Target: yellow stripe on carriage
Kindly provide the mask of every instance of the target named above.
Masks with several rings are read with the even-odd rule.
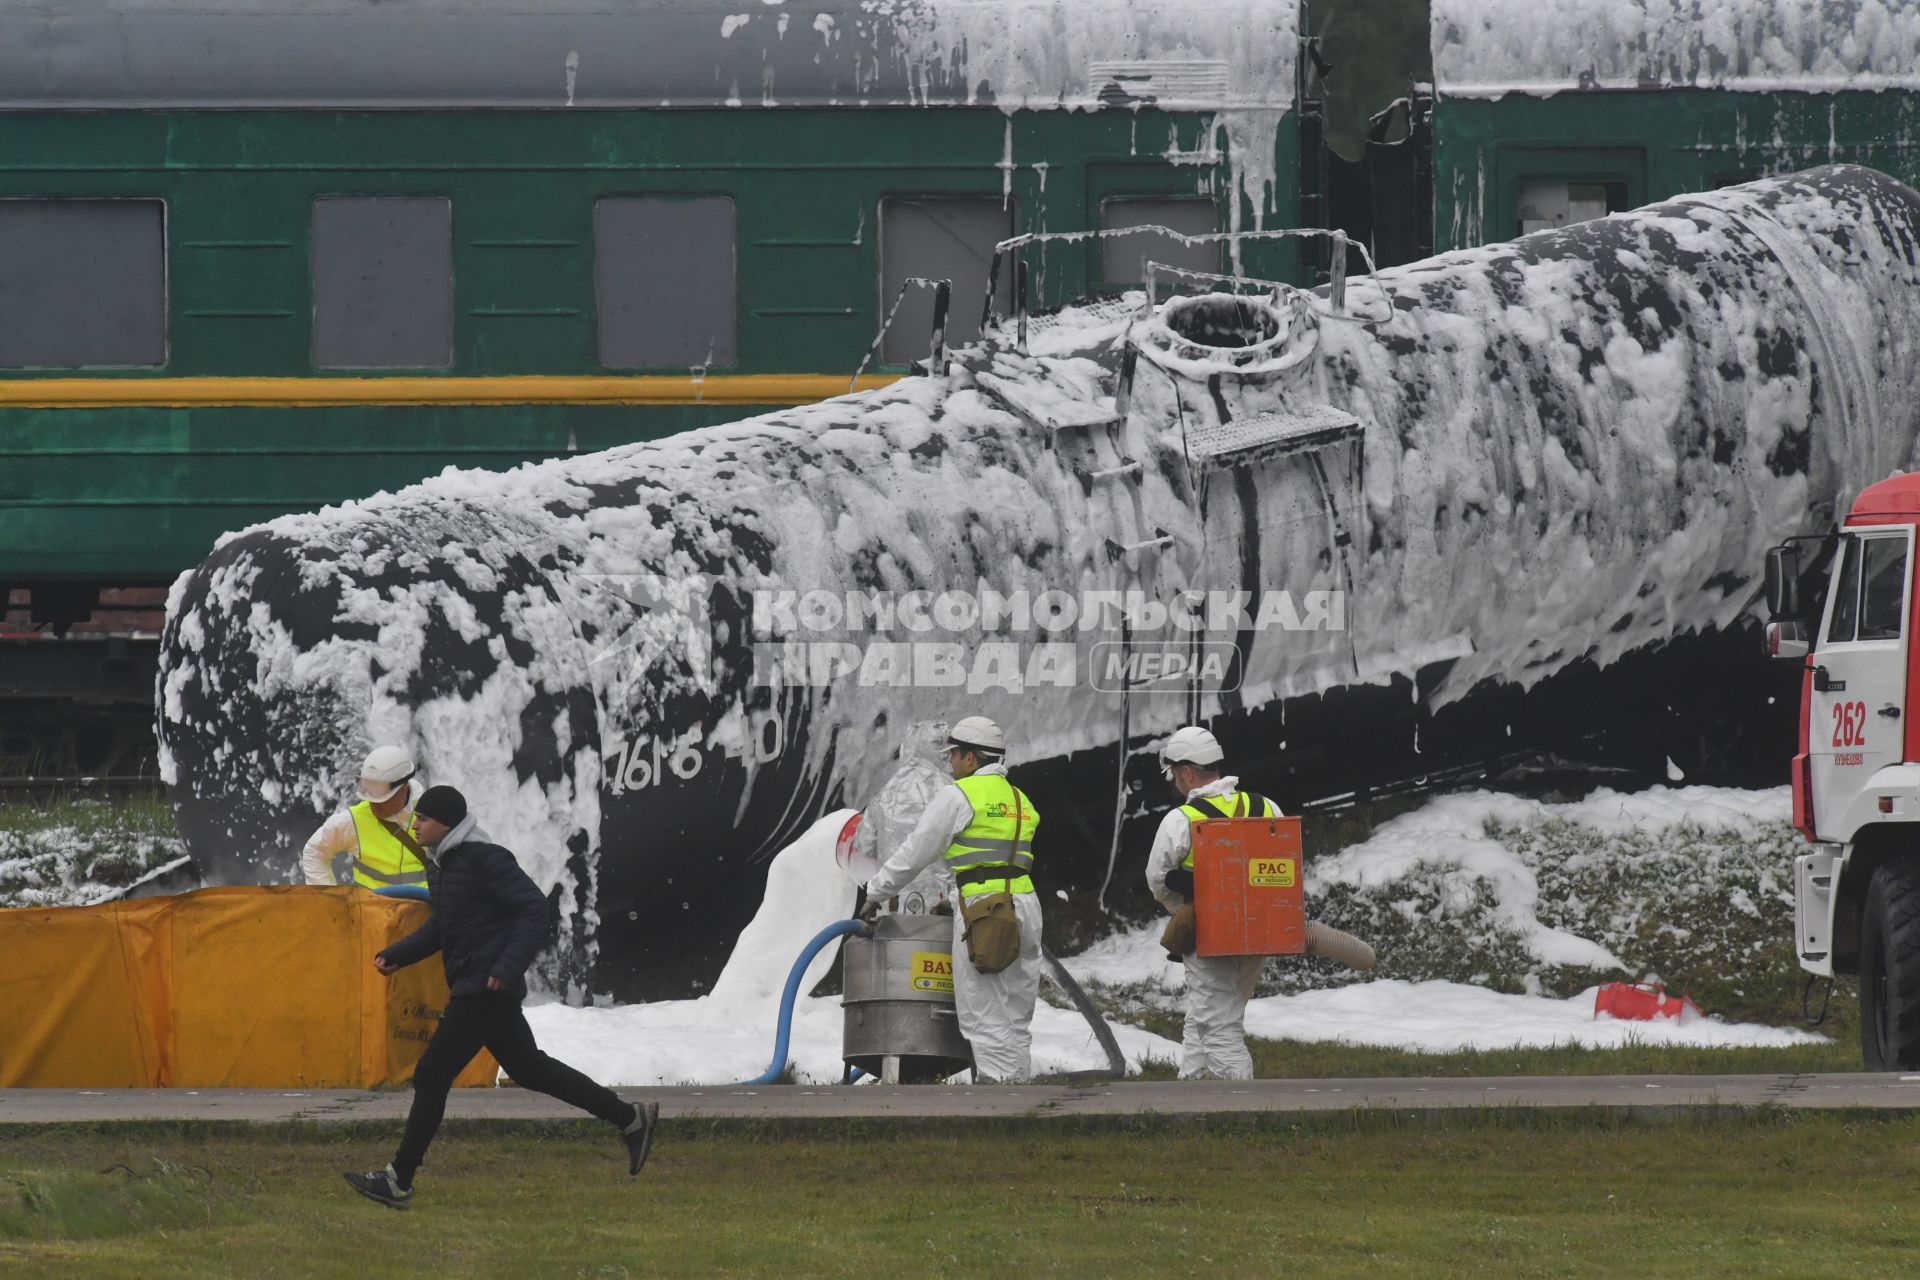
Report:
[[[684,375],[439,377],[414,375],[370,378],[264,377],[0,378],[0,408],[205,407],[316,407],[354,405],[534,405],[539,404],[718,405],[795,405],[815,402],[848,392],[848,379],[834,374],[748,374],[698,377]],[[866,375],[858,379],[854,390],[872,390],[894,383],[898,375]]]

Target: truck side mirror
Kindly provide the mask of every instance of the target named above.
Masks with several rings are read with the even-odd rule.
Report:
[[[1777,621],[1766,624],[1765,631],[1766,650],[1769,657],[1798,660],[1806,658],[1811,651],[1811,644],[1805,624],[1797,621]]]
[[[1769,617],[1775,621],[1798,620],[1801,616],[1800,568],[1798,547],[1792,544],[1782,544],[1768,550],[1765,563],[1765,594]]]

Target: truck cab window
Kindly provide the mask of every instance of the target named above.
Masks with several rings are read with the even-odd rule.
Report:
[[[1907,546],[1904,536],[1865,538],[1858,640],[1887,640],[1900,638],[1905,597]]]
[[[1833,601],[1831,617],[1826,638],[1826,643],[1849,642],[1854,641],[1858,616],[1860,573],[1861,539],[1857,537],[1845,537],[1840,570],[1832,589]]]

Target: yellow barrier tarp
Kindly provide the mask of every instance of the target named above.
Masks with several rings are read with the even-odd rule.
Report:
[[[380,897],[352,887],[269,886],[207,889],[172,897],[90,907],[0,910],[0,1087],[387,1087],[406,1083],[446,1004],[447,992],[438,959],[412,966],[389,980],[372,969],[371,956],[426,920],[426,904]],[[498,1065],[484,1052],[459,1078],[459,1085],[492,1084]]]

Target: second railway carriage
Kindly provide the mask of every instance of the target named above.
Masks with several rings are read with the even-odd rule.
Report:
[[[1426,6],[1431,76],[1375,115],[1362,157],[1350,160],[1319,144],[1319,103],[1303,95],[1303,210],[1370,246],[1379,265],[1392,265],[1620,212],[1654,201],[1829,163],[1858,163],[1910,183],[1920,181],[1920,6],[1898,0],[1433,0]]]
[[[1864,164],[1911,184],[1920,178],[1920,6],[1895,0],[1584,0],[1543,4],[1535,0],[1431,0],[1432,250],[1437,251],[1496,242],[1667,198],[1830,163]]]

